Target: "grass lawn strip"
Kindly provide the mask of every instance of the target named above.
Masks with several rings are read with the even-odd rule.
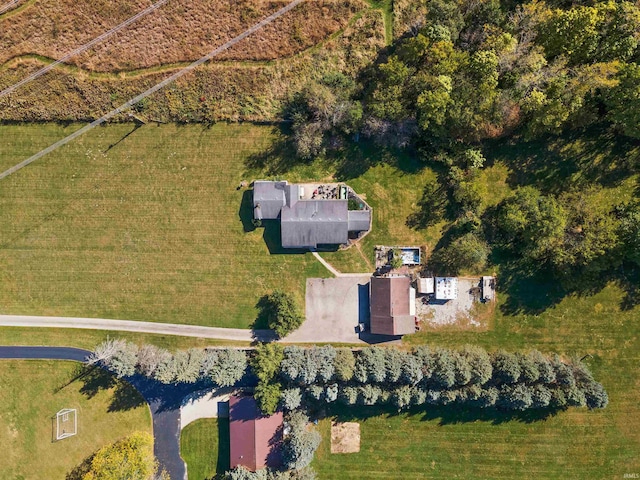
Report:
[[[202,480],[223,473],[229,469],[230,456],[229,449],[229,422],[227,418],[213,418],[211,419],[200,419],[186,426],[181,433],[181,455],[187,464],[188,480]]]

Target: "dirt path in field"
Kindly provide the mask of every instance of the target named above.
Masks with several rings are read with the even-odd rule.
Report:
[[[360,277],[364,276],[371,275],[369,272],[359,273],[342,273],[340,272],[324,259],[322,258],[318,252],[312,251],[313,256],[326,268],[336,277]]]

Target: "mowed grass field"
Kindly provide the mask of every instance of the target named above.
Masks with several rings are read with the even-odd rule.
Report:
[[[208,418],[198,420],[190,424],[182,430],[180,439],[181,445],[181,455],[186,462],[189,480],[202,480],[213,478],[217,473],[221,474],[228,470],[230,462],[229,439],[229,420],[224,418]]]
[[[276,178],[294,181],[334,181],[335,167],[328,162],[299,165],[273,177],[248,160],[266,149],[277,136],[271,127],[219,124],[207,129],[199,126],[146,126],[135,130],[129,125],[112,125],[95,130],[0,182],[0,262],[7,267],[0,271],[0,304],[2,313],[99,317],[249,328],[256,316],[255,304],[262,295],[278,287],[293,292],[302,303],[306,278],[330,275],[309,253],[288,253],[279,248],[277,225],[256,229],[250,224],[251,209],[247,190],[237,188],[242,180]],[[373,249],[376,244],[436,245],[441,228],[440,224],[418,232],[406,223],[421,197],[423,184],[436,180],[434,171],[408,163],[393,166],[382,163],[364,169],[346,181],[365,196],[374,210],[373,229],[359,248],[321,254],[341,271],[373,272]],[[0,167],[4,170],[79,127],[39,126],[1,126]]]
[[[152,432],[151,415],[145,402],[128,388],[119,388],[117,383],[107,390],[81,380],[70,382],[76,376],[78,364],[74,362],[22,360],[1,360],[0,365],[0,390],[2,397],[0,404],[0,444],[2,448],[0,463],[0,478],[30,480],[41,479],[62,480],[73,469],[100,448],[136,431]],[[55,415],[61,408],[76,408],[78,413],[78,432],[76,436],[55,442]],[[138,406],[130,408],[113,402],[118,398],[118,393],[126,392],[126,396],[135,395],[137,399],[127,399]]]
[[[250,223],[251,209],[246,191],[237,188],[241,180],[254,179],[243,171],[246,158],[263,148],[270,139],[271,128],[221,125],[207,129],[202,127],[148,126],[134,131],[131,125],[115,125],[96,130],[0,182],[0,304],[2,313],[100,317],[233,327],[249,327],[256,318],[255,304],[262,295],[278,287],[294,293],[302,303],[306,277],[328,276],[328,272],[308,253],[283,254],[275,244],[280,232],[272,232],[265,242],[263,228],[254,229]],[[79,127],[41,126],[0,126],[0,167],[4,170]]]

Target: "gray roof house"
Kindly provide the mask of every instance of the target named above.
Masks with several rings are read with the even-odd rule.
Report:
[[[280,219],[281,225],[281,242],[283,248],[315,248],[319,245],[325,245],[348,244],[349,232],[357,232],[366,231],[370,229],[371,210],[348,210],[348,199],[322,199],[308,198],[304,195],[305,185],[289,184],[285,181],[254,181],[253,197],[254,218],[258,220]]]

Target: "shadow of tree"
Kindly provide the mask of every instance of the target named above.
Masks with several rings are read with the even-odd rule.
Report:
[[[623,311],[627,311],[631,310],[640,304],[640,269],[633,267],[622,270],[619,279],[619,283],[621,287],[626,292],[621,304],[621,308]]]
[[[139,392],[130,384],[124,381],[119,381],[116,386],[111,402],[108,408],[108,412],[127,411],[139,407],[145,404],[145,400]]]
[[[75,467],[66,475],[65,480],[83,480],[89,472],[91,468],[91,463],[95,455],[95,452],[82,461],[83,462]]]
[[[515,421],[528,424],[548,420],[564,410],[552,408],[540,409],[531,409],[523,411],[512,411],[502,410],[494,407],[488,408],[476,408],[455,404],[444,406],[437,406],[429,405],[413,407],[407,410],[399,411],[391,406],[366,406],[350,407],[338,404],[333,404],[325,410],[328,417],[334,417],[339,422],[354,421],[360,421],[383,415],[391,417],[401,415],[408,415],[414,417],[420,417],[421,421],[439,420],[439,425],[450,425],[480,421],[498,425],[503,423]]]
[[[595,126],[585,131],[564,132],[562,136],[548,135],[532,141],[514,140],[506,142],[502,139],[486,142],[483,150],[488,152],[488,165],[499,159],[508,165],[511,172],[508,181],[511,186],[526,185],[534,185],[546,193],[560,193],[565,190],[568,181],[575,186],[597,183],[604,187],[614,187],[632,174],[640,154],[640,142],[615,134],[603,126]]]
[[[255,306],[258,311],[256,318],[252,325],[252,329],[269,329],[269,318],[276,313],[273,305],[269,300],[268,295],[263,295],[258,301]]]
[[[94,365],[89,366],[85,366],[85,373],[78,378],[83,384],[80,390],[81,393],[90,399],[94,397],[101,391],[111,389],[115,387],[117,383],[116,377],[104,369]]]
[[[417,205],[417,210],[409,215],[406,220],[406,225],[410,228],[418,230],[426,228],[435,224],[440,221],[443,217],[447,208],[447,190],[443,184],[438,182],[434,182],[424,185],[422,196]]]
[[[84,366],[84,370],[81,375],[77,376],[75,380],[80,380],[83,384],[79,391],[89,399],[94,397],[101,391],[113,390],[111,401],[108,407],[108,412],[127,411],[138,407],[144,404],[145,400],[141,394],[128,382],[124,380],[118,379],[112,374],[104,369],[94,365],[89,366]]]

